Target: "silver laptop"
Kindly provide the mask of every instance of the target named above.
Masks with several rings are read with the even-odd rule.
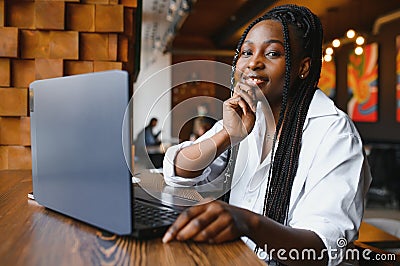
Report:
[[[124,114],[128,104],[129,97],[128,74],[124,71],[114,70],[35,81],[30,84],[30,104],[33,192],[35,200],[40,204],[48,208],[116,234],[123,235],[130,234],[140,238],[161,236],[178,214],[177,210],[160,205],[155,202],[134,200],[134,194],[131,176],[127,162],[131,162],[130,153],[126,153],[126,159],[123,150],[131,151],[130,126],[123,127]],[[158,218],[156,222],[149,218],[154,217]]]

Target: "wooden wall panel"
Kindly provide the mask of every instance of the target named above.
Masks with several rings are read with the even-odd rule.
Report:
[[[109,4],[109,0],[81,0],[81,3],[94,4]]]
[[[8,148],[5,146],[0,146],[0,170],[7,170],[8,168]]]
[[[124,7],[121,5],[96,5],[95,26],[96,32],[123,32],[124,28]]]
[[[0,0],[0,27],[3,27],[5,24],[5,19],[4,19],[5,17],[4,0]]]
[[[95,5],[91,4],[67,4],[66,9],[66,29],[83,32],[95,32]]]
[[[118,57],[118,61],[127,62],[128,60],[128,54],[129,44],[129,40],[127,36],[119,36],[118,39]]]
[[[129,73],[133,73],[134,71],[134,64],[131,62],[134,62],[135,58],[135,56],[133,46],[134,45],[130,44],[128,46],[129,48],[127,52],[127,62],[123,62],[123,69],[129,72]]]
[[[117,34],[109,34],[108,37],[108,60],[112,61],[116,61],[118,56],[118,38]]]
[[[22,45],[21,57],[28,59],[39,58],[62,59],[79,59],[79,33],[75,31],[49,31],[27,30],[21,30],[21,47]]]
[[[18,55],[18,28],[14,27],[3,27],[1,28],[0,29],[0,57],[17,57]]]
[[[27,89],[25,88],[20,89],[16,88],[0,88],[0,116],[26,116],[28,108],[28,102]]]
[[[35,15],[35,3],[33,2],[23,2],[11,1],[7,1],[7,25],[20,28],[21,29],[34,29],[35,27],[35,23],[34,19]]]
[[[49,35],[50,42],[49,43],[49,58],[54,59],[74,59],[79,60],[79,36],[78,32],[74,31],[51,31]]]
[[[5,87],[11,86],[10,85],[10,59],[6,58],[0,58],[0,86]]]
[[[21,1],[27,1],[42,2],[74,2],[78,3],[82,0],[18,0]]]
[[[31,169],[30,138],[30,121],[28,109],[28,85],[35,80],[115,69],[124,69],[133,75],[133,69],[135,30],[134,24],[137,0],[0,0],[0,169]]]
[[[112,70],[116,69],[118,70],[122,70],[122,62],[116,62],[98,61],[94,61],[94,65],[93,63],[94,68],[94,72],[104,71],[108,70]]]
[[[6,146],[0,146],[0,170],[8,170],[8,147]]]
[[[21,48],[21,58],[27,59],[42,58],[47,58],[49,54],[49,31],[27,30],[21,30],[21,40],[20,44]]]
[[[39,58],[35,59],[35,77],[37,80],[50,78],[59,77],[63,76],[63,60],[61,59],[48,59]]]
[[[120,4],[124,5],[125,7],[129,7],[136,8],[137,6],[137,0],[120,0]]]
[[[134,35],[134,9],[132,8],[124,8],[124,35],[129,37],[133,37]]]
[[[35,25],[36,29],[57,30],[64,30],[64,25],[65,3],[63,2],[35,2]]]
[[[80,59],[85,60],[93,60],[106,61],[110,59],[109,42],[109,34],[91,33],[82,33],[80,36]]]
[[[13,170],[24,169],[31,169],[32,165],[31,156],[31,151],[30,147],[16,146],[6,146],[7,165],[7,169]]]
[[[11,145],[30,146],[31,143],[30,138],[30,117],[22,117],[18,118],[10,117],[0,117],[0,145]]]
[[[11,74],[12,72],[11,78],[12,76],[11,82],[13,87],[28,87],[30,83],[34,81],[35,79],[35,61],[33,60],[18,60],[16,59],[11,61]]]
[[[65,61],[64,64],[64,74],[68,76],[69,75],[74,75],[78,74],[89,73],[94,71],[93,61]]]

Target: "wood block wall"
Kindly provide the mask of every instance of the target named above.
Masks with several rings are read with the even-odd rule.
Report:
[[[31,169],[30,130],[30,124],[28,100],[28,87],[33,80],[114,69],[123,69],[133,74],[134,27],[134,19],[137,6],[137,0],[0,0],[0,170],[15,169]]]

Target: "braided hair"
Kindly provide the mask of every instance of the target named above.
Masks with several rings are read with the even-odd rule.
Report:
[[[268,217],[282,224],[286,223],[288,214],[291,193],[293,182],[297,172],[303,127],[308,110],[319,80],[322,61],[322,43],[323,33],[322,26],[318,17],[311,12],[308,8],[295,5],[282,5],[274,8],[261,17],[252,22],[245,30],[239,41],[233,61],[231,79],[231,87],[233,88],[235,81],[234,77],[241,47],[249,31],[258,23],[265,20],[275,20],[282,24],[283,29],[285,60],[285,76],[281,108],[274,136],[272,150],[275,151],[275,146],[279,132],[281,132],[278,146],[275,153],[272,152],[270,170],[268,176],[268,183],[264,201],[263,214]],[[294,37],[296,41],[300,42],[300,46],[303,50],[302,56],[311,58],[310,69],[308,76],[297,83],[291,83],[291,79],[292,58],[293,54],[290,45],[290,37]],[[297,88],[290,90],[290,84],[296,84]],[[291,36],[289,33],[289,25],[290,29]]]

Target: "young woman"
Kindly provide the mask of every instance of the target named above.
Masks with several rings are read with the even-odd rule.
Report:
[[[166,232],[162,242],[191,240],[217,243],[242,238],[252,249],[263,249],[276,260],[286,264],[338,264],[342,259],[343,253],[338,252],[345,242],[351,242],[356,238],[363,214],[363,199],[370,182],[369,168],[365,158],[361,139],[354,125],[345,113],[335,107],[334,103],[317,88],[321,67],[323,33],[319,19],[308,8],[292,5],[278,6],[252,23],[245,31],[239,42],[237,52],[233,62],[232,85],[234,95],[224,102],[223,119],[194,143],[183,143],[168,149],[164,163],[164,174],[167,184],[177,186],[197,186],[211,181],[219,176],[227,164],[227,149],[232,146],[235,162],[229,204],[214,199],[187,209]],[[301,253],[311,248],[317,256],[308,258],[300,257],[287,256],[292,249]],[[276,125],[271,134],[269,107]],[[280,255],[269,251],[283,249]],[[338,250],[332,255],[332,249]]]

